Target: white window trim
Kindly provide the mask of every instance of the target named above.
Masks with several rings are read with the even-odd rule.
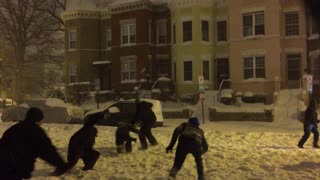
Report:
[[[110,50],[111,50],[112,46],[112,32],[110,28],[108,28],[106,32],[106,42],[107,40],[106,45],[107,48],[105,49]],[[111,42],[110,45],[109,47],[108,45],[109,37]],[[108,36],[109,34],[110,36],[111,37]]]
[[[228,38],[229,40],[228,33],[228,21],[227,20],[217,20],[215,25],[216,27],[216,43],[220,44],[224,44],[228,43]],[[225,41],[219,41],[218,38],[218,22],[224,22],[225,21],[226,23],[226,30],[227,40]]]
[[[251,15],[252,17],[252,35],[246,36],[244,36],[244,32],[242,32],[243,39],[252,39],[263,37],[266,35],[266,28],[265,15],[265,11],[255,11],[257,12],[253,12],[243,13],[242,16],[242,22],[243,20],[244,15]],[[256,17],[255,16],[256,14],[260,14],[261,12],[264,16],[264,34],[256,34],[255,29],[256,22],[255,19]],[[244,31],[244,27],[242,27],[242,31]],[[243,26],[244,26],[243,22],[242,25]]]
[[[121,22],[120,24],[121,24],[120,28],[121,34],[120,32],[121,36],[121,46],[131,46],[136,45],[137,37],[136,27],[136,23],[134,22],[125,23]],[[123,26],[127,26],[125,27],[128,28],[128,43],[126,44],[123,43],[123,38],[122,40],[123,34],[122,28]],[[135,42],[133,43],[130,42],[130,26],[133,25],[135,26]]]
[[[68,48],[69,50],[76,49],[77,49],[78,45],[77,36],[77,30],[73,29],[72,29],[68,31]],[[76,36],[75,43],[76,41],[75,45],[76,43],[76,48],[71,48],[71,42],[73,42],[71,39],[71,33],[75,33]]]
[[[182,72],[182,77],[181,75],[182,78],[182,82],[186,84],[192,84],[193,82],[193,70],[194,72],[193,65],[193,60],[190,58],[186,59],[181,62],[183,63],[182,66],[183,67]],[[191,74],[192,80],[190,81],[191,80],[185,81],[184,78],[185,80],[184,73],[184,62],[187,62],[190,61],[192,62],[192,76]]]
[[[206,18],[202,17],[204,18],[201,18],[200,23],[201,41],[202,43],[209,44],[211,42],[211,38],[210,34],[211,30],[210,25],[210,20]],[[208,23],[208,41],[204,41],[202,35],[202,21],[207,21]]]
[[[123,74],[122,65],[124,63],[129,63],[130,65],[130,62],[135,62],[135,66],[137,66],[137,61],[137,59],[134,59],[129,57],[125,57],[123,59],[121,58],[120,62],[121,60],[120,75],[121,83],[133,83],[137,81],[137,67],[136,68],[136,79],[131,79],[130,77],[131,67],[128,68],[130,68],[128,72],[129,72],[129,80],[122,80],[122,72]]]
[[[183,20],[181,24],[181,28],[182,32],[181,35],[182,45],[191,45],[194,38],[193,35],[193,26],[194,22],[191,20],[193,19],[189,20]],[[183,36],[184,36],[183,27],[183,23],[185,22],[189,22],[187,21],[191,21],[191,26],[192,24],[191,29],[192,33],[192,37],[190,41],[184,41]]]
[[[209,65],[208,69],[209,67],[208,71],[209,75],[208,73],[209,79],[207,80],[204,79],[204,80],[207,84],[207,82],[210,82],[211,78],[211,72],[210,74],[211,70],[211,67],[210,69],[211,65],[209,58],[202,58],[202,65],[201,63],[202,69],[202,76],[204,72],[203,66],[203,62],[206,61],[208,62],[208,67]]]
[[[264,55],[256,54],[258,55],[247,56],[243,56],[243,62],[245,58],[253,58],[253,78],[244,79],[246,78],[244,77],[243,76],[243,80],[246,81],[264,80],[266,80],[266,74],[267,74],[265,71],[265,77],[263,78],[257,78],[256,75],[256,71],[255,73],[256,67],[256,58],[259,57],[264,57],[264,68],[266,72],[266,56]],[[245,67],[243,67],[243,72],[245,71]]]
[[[285,25],[284,29],[285,33],[284,31],[284,35],[286,38],[295,37],[299,37],[301,35],[300,26],[300,12],[298,11],[285,11],[284,14],[284,19],[285,17],[284,22],[284,27]],[[287,35],[287,31],[286,27],[287,29],[286,16],[288,14],[298,14],[298,25],[297,23],[298,27],[298,34],[291,35]],[[291,26],[293,25],[291,24],[290,24]]]
[[[167,28],[168,28],[167,24],[167,20],[165,19],[160,19],[162,20],[158,20],[156,24],[156,28],[157,44],[159,45],[163,45],[168,43],[167,40],[168,42],[167,35],[168,35]],[[163,43],[159,43],[159,34],[160,36],[159,29],[161,24],[164,24],[165,26],[165,35],[164,33],[165,37],[165,42]]]

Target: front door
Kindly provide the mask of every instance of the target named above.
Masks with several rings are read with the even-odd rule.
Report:
[[[299,54],[288,54],[286,58],[287,60],[287,78],[288,88],[298,88],[300,87],[301,69],[301,55]]]
[[[228,58],[219,58],[215,59],[216,74],[215,78],[216,76],[215,84],[215,88],[218,89],[222,81],[222,80],[231,78],[230,77],[229,70],[229,62]],[[230,88],[230,83],[225,83],[227,84],[223,84],[223,89],[228,88]]]

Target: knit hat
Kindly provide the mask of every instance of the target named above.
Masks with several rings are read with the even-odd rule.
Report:
[[[200,124],[200,123],[197,117],[192,117],[188,119],[188,123],[192,124],[196,126],[199,126]]]
[[[44,115],[42,110],[38,108],[34,107],[32,107],[27,111],[25,120],[27,121],[38,122],[44,119]]]

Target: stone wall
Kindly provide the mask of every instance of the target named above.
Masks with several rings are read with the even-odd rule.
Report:
[[[217,112],[216,109],[212,108],[209,108],[209,120],[212,121],[250,121],[267,122],[271,122],[274,120],[274,116],[272,110],[264,110],[264,112]]]

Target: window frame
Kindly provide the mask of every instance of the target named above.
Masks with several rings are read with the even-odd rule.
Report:
[[[265,12],[263,11],[259,11],[255,12],[247,13],[242,14],[242,26],[243,36],[244,38],[260,36],[265,36],[266,32],[265,31]],[[249,17],[247,16],[251,16],[251,24],[251,34],[246,34],[245,19],[245,17]],[[262,14],[263,16],[263,24],[257,24],[257,15],[261,15]],[[263,26],[263,33],[258,33],[257,30],[257,26]],[[248,27],[249,29],[250,27],[250,26]]]
[[[77,49],[77,31],[74,29],[70,30],[68,32],[68,49]],[[71,35],[74,33],[74,36]],[[71,38],[74,37],[74,39]],[[75,44],[72,44],[73,43]]]
[[[120,70],[120,75],[121,83],[132,82],[136,82],[137,78],[137,60],[135,59],[123,59],[122,61],[121,59]],[[123,73],[128,73],[128,79],[124,79]],[[124,70],[124,69],[123,65],[127,64],[128,64],[128,70]],[[131,73],[134,73],[135,74],[135,78],[131,78]],[[131,64],[132,63],[134,63],[134,69],[132,69]]]
[[[201,20],[201,40],[204,42],[209,42],[210,40],[210,29],[209,20]],[[204,27],[204,23],[207,23],[207,28],[206,33]]]
[[[265,55],[256,55],[252,56],[245,56],[243,59],[243,78],[244,80],[255,79],[265,79],[266,77],[266,70]],[[257,64],[258,58],[263,58],[263,68],[259,67],[257,67]],[[263,77],[257,77],[257,70],[258,70],[261,69],[263,70]],[[246,60],[248,60],[251,59],[252,61],[252,66],[247,66],[246,64]],[[252,75],[251,77],[247,77],[246,72],[247,74],[246,70],[251,70]]]
[[[193,35],[192,20],[186,20],[188,21],[183,21],[182,24],[182,41],[183,43],[192,42],[193,40]],[[185,32],[185,23],[191,23],[191,28],[188,32],[187,29]],[[187,34],[188,35],[190,35],[189,39],[188,37]]]
[[[219,42],[227,42],[228,40],[228,33],[227,20],[218,20],[220,21],[216,21],[216,41]],[[219,36],[221,33],[219,33],[219,23],[223,23],[224,22],[225,24],[225,29],[226,31],[224,32],[225,38],[225,40],[218,40],[220,39]]]
[[[157,44],[167,44],[167,29],[168,25],[167,27],[167,22],[164,20],[159,20],[157,23]],[[159,36],[163,36],[162,38],[164,38],[164,42],[160,42],[160,38],[162,37]],[[160,31],[163,30],[163,32]],[[165,27],[160,27],[163,26]],[[162,28],[164,29],[161,29]]]
[[[107,50],[111,50],[112,46],[112,33],[110,28],[109,27],[106,31],[106,48]]]
[[[126,46],[135,45],[137,40],[136,25],[136,23],[135,22],[131,22],[129,23],[125,23],[121,24],[121,46]],[[127,43],[124,43],[123,39],[124,37],[124,29],[128,31],[127,38]],[[131,28],[129,27],[133,26],[134,32],[134,34],[131,34]],[[131,42],[131,36],[134,36],[134,42]]]
[[[192,82],[193,80],[193,64],[192,60],[184,60],[183,63],[183,81],[186,82]],[[186,63],[191,63],[191,70],[187,71],[186,70]],[[191,72],[191,79],[186,79],[186,77],[189,77],[185,75],[189,72],[190,74]]]
[[[299,15],[299,11],[292,11],[290,12],[285,12],[284,16],[285,20],[285,36],[299,36],[300,32],[299,27],[300,29]],[[295,23],[288,24],[288,19],[287,19],[289,15],[297,15],[297,21],[296,25]],[[293,32],[289,32],[291,31],[287,28],[295,28],[297,29]]]

